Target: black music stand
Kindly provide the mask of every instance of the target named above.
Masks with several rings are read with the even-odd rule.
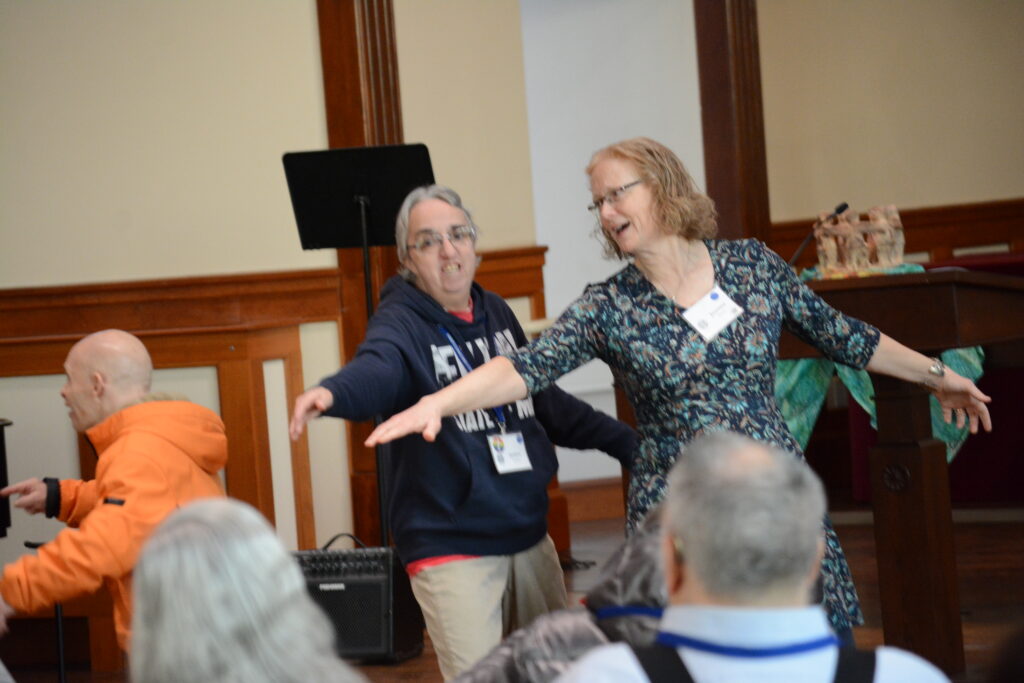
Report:
[[[362,247],[363,271],[368,318],[373,312],[369,246],[394,246],[395,219],[402,202],[412,189],[435,182],[428,151],[424,144],[409,144],[285,153],[283,162],[293,208],[303,249]],[[388,498],[384,474],[388,453],[379,445],[375,451],[381,524],[381,546],[388,546],[389,519],[386,502]]]

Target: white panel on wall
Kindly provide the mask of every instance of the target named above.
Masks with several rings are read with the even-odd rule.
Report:
[[[561,483],[573,481],[617,477],[621,475],[622,469],[620,462],[600,451],[593,450],[579,451],[571,449],[558,448],[559,467],[558,478]],[[595,408],[611,415],[616,414],[614,395],[607,387],[602,387],[592,392],[575,391],[575,396],[589,403]]]
[[[318,546],[322,546],[332,536],[341,532],[351,533],[353,529],[349,471],[349,457],[345,438],[345,423],[341,420],[327,417],[312,420],[307,428]],[[300,331],[304,383],[307,388],[318,384],[323,377],[339,370],[340,354],[337,325],[332,322],[302,324]],[[338,549],[351,546],[350,541],[340,540],[331,547]],[[363,539],[369,542],[376,539]]]
[[[14,483],[34,477],[76,478],[80,476],[76,434],[71,425],[66,408],[59,393],[65,381],[64,375],[0,378],[0,416],[11,420],[14,424],[5,429],[9,482]],[[23,545],[24,541],[46,542],[64,528],[64,524],[41,515],[30,515],[11,504],[12,525],[6,538],[0,539],[0,564],[10,562],[28,551]]]
[[[216,367],[210,366],[200,366],[196,367],[154,369],[151,391],[171,394],[183,397],[220,415],[219,396],[219,386]],[[222,469],[219,474],[222,485],[226,484],[226,472]]]
[[[200,366],[185,368],[167,368],[154,370],[151,388],[153,392],[163,392],[185,397],[190,401],[207,408],[220,415],[219,396],[219,387],[216,367],[210,366]]]
[[[603,260],[601,245],[593,235],[595,224],[585,208],[591,199],[584,170],[593,152],[605,145],[634,136],[646,136],[661,141],[677,153],[700,186],[704,186],[703,151],[693,6],[689,0],[646,0],[637,3],[624,0],[520,0],[537,243],[548,246],[545,288],[548,315],[554,317],[582,292],[587,283],[605,279],[625,264]],[[568,391],[615,410],[610,398],[611,374],[602,363],[592,363],[564,377],[559,384]],[[599,464],[603,459],[560,455],[563,480],[601,477],[617,464]]]
[[[298,550],[298,545],[290,443],[287,427],[289,412],[285,383],[284,360],[276,359],[263,362],[264,387],[266,399],[267,420],[271,462],[271,471],[276,533],[288,550]]]

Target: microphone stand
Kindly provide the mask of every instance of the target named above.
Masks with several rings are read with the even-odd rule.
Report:
[[[824,219],[820,219],[814,223],[811,230],[806,236],[787,264],[793,267],[800,256],[814,236],[818,226],[824,224],[837,217],[849,208],[848,203],[844,202],[835,207],[834,212]]]

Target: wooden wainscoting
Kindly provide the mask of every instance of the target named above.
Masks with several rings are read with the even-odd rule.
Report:
[[[597,479],[564,482],[560,485],[567,501],[568,513],[571,523],[613,519],[623,519],[625,515],[625,494],[623,485],[624,477],[609,477]]]
[[[225,473],[228,493],[253,505],[272,521],[275,517],[263,371],[265,360],[283,360],[288,406],[304,390],[298,325],[331,320],[338,324],[342,361],[351,358],[365,333],[366,309],[360,250],[339,250],[339,268],[328,269],[0,290],[0,377],[60,374],[68,350],[82,336],[104,328],[128,329],[144,341],[157,368],[216,367],[220,405],[229,440],[229,462]],[[484,252],[478,279],[486,288],[508,298],[527,297],[534,317],[544,317],[543,268],[546,246]],[[375,468],[371,451],[362,446],[364,424],[349,430],[353,505],[358,535],[370,541],[379,538]],[[114,640],[108,597],[82,601],[72,608],[76,616],[88,617],[89,653],[94,671],[119,670],[122,662]],[[305,437],[290,445],[298,545],[305,550],[316,545],[308,445]],[[567,506],[554,481],[552,495],[552,536],[567,553],[569,544]],[[395,270],[394,249],[374,248],[371,263],[375,297],[381,283]],[[87,441],[79,439],[81,477],[93,477],[96,457]]]
[[[73,342],[90,331],[114,327],[131,330],[143,339],[157,368],[212,366],[216,368],[221,412],[228,434],[229,460],[224,474],[228,493],[257,507],[272,523],[275,518],[263,373],[264,360],[281,359],[284,365],[286,392],[293,400],[303,389],[298,323],[337,315],[337,279],[323,272],[306,274],[272,274],[266,278],[249,276],[0,291],[0,377],[61,374],[63,361]],[[88,644],[87,655],[93,671],[120,671],[124,663],[114,635],[110,598],[103,589],[98,595],[71,602],[64,610],[70,626],[80,619]],[[304,440],[290,445],[297,542],[302,549],[316,546],[308,449]],[[19,645],[21,635],[31,641],[48,628],[51,611],[16,620],[2,648],[47,657],[51,649]],[[81,477],[94,477],[96,456],[88,440],[78,437]]]

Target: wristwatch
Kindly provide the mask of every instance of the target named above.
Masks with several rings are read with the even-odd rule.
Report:
[[[935,357],[931,358],[932,364],[928,369],[928,373],[941,379],[945,374],[946,366],[940,358]]]

